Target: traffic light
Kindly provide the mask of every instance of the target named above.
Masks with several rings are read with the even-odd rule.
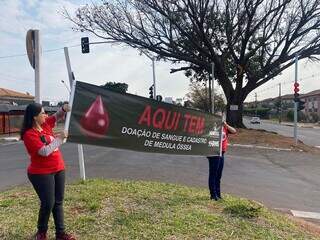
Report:
[[[299,83],[297,82],[296,82],[294,84],[294,101],[297,102],[299,101],[299,89],[300,91],[299,87]]]
[[[298,111],[300,111],[304,109],[305,108],[304,104],[305,106],[305,101],[303,101],[299,99],[298,100]]]
[[[82,37],[81,40],[81,45],[82,53],[89,53],[90,49],[89,48],[89,38],[87,37]]]
[[[153,99],[153,85],[151,85],[151,87],[149,89],[149,98]]]

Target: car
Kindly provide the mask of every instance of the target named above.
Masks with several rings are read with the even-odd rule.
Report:
[[[259,117],[252,117],[250,121],[251,124],[260,124],[261,122]]]

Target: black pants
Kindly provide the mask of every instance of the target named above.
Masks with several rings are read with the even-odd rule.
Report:
[[[55,223],[56,233],[64,232],[65,229],[64,222],[63,204],[65,185],[65,170],[59,172],[50,174],[28,174],[28,177],[32,184],[40,200],[40,207],[38,219],[38,232],[46,232],[48,229],[48,223],[51,212],[53,213],[54,223]]]
[[[224,154],[223,152],[222,156],[218,156],[208,157],[209,163],[209,177],[208,182],[211,198],[214,199],[221,198],[221,188],[220,186],[223,168],[224,166]]]

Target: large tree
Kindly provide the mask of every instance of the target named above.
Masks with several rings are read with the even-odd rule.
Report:
[[[171,70],[170,72],[185,71],[186,75],[201,80],[211,72],[211,65],[212,61],[215,67],[214,75],[223,90],[227,100],[227,121],[236,126],[243,126],[242,121],[243,102],[251,91],[272,79],[294,63],[295,55],[299,55],[299,59],[310,58],[320,53],[320,19],[319,0],[110,0],[95,4],[87,5],[78,9],[74,15],[65,12],[66,17],[75,23],[76,29],[90,32],[101,38],[125,44],[138,49],[156,54],[158,60],[166,60],[183,65]],[[238,105],[238,111],[230,111],[230,105]]]

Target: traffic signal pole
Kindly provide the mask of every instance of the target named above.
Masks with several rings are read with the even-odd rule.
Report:
[[[114,43],[118,43],[119,41],[110,40],[110,41],[91,42],[89,41],[89,37],[82,37],[81,40],[81,49],[83,54],[91,52],[89,46],[93,44],[97,44]],[[153,99],[155,99],[157,98],[156,87],[156,82],[155,65],[155,57],[153,56],[151,56],[146,52],[144,50],[140,49],[142,54],[143,53],[146,56],[152,61],[153,87]]]
[[[155,67],[155,59],[154,57],[150,58],[149,56],[145,54],[147,56],[152,60],[152,64],[153,76],[153,89],[154,99],[156,99],[156,82]]]
[[[295,97],[294,106],[294,136],[295,144],[296,146],[298,142],[297,135],[297,125],[298,115],[297,111],[298,107],[298,101],[295,100],[297,100]],[[298,54],[296,54],[295,57],[295,85],[297,85],[298,81]]]
[[[83,150],[83,146],[82,144],[78,144],[78,155],[79,161],[80,177],[83,181],[84,180],[86,179],[85,172],[84,155]],[[71,65],[69,55],[68,48],[66,47],[64,47],[64,51],[65,55],[66,63],[68,74],[70,86],[70,88],[72,88],[75,82],[74,75],[71,69]],[[70,101],[69,101],[71,104],[71,99],[73,99],[73,93],[75,92],[72,92],[70,96]],[[68,116],[66,117],[70,118],[70,112],[67,112]],[[65,130],[68,130],[66,127],[65,128]],[[68,124],[65,125],[68,126]]]

